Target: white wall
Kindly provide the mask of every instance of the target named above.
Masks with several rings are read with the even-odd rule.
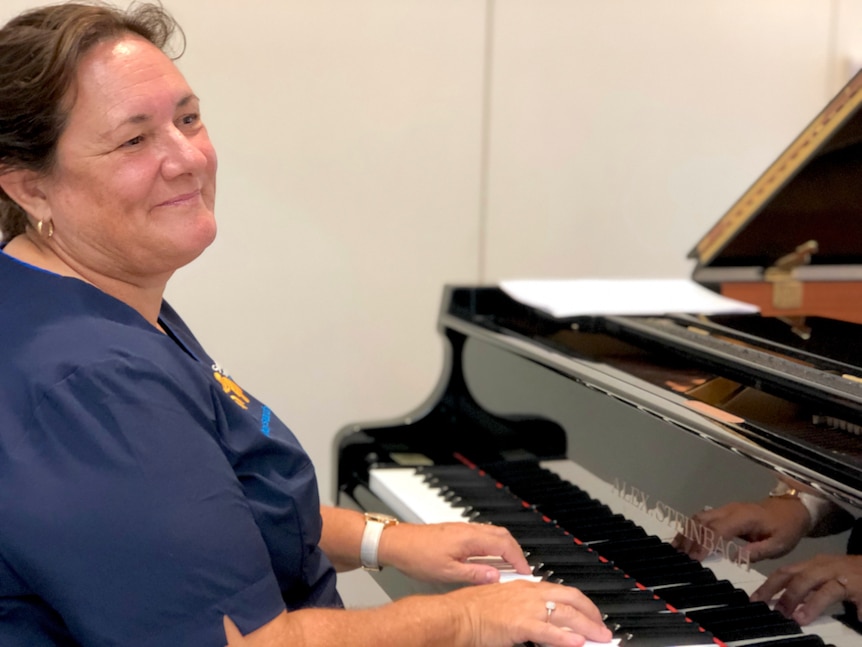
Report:
[[[243,386],[265,401],[295,429],[317,463],[324,498],[331,498],[331,439],[344,424],[403,415],[426,398],[441,371],[442,346],[434,327],[442,287],[446,282],[475,283],[522,276],[686,276],[691,269],[684,257],[697,240],[844,83],[848,58],[862,58],[862,0],[340,0],[163,0],[185,28],[189,48],[179,64],[203,101],[205,118],[220,154],[219,239],[204,257],[177,275],[168,294],[213,354]],[[3,0],[0,20],[34,4],[27,0]]]
[[[810,0],[619,0],[603,3],[580,0],[325,0],[270,3],[211,0],[204,12],[191,0],[169,2],[189,35],[189,50],[180,63],[205,102],[208,121],[221,155],[219,241],[202,260],[178,275],[169,294],[217,357],[294,427],[317,461],[324,495],[330,496],[331,438],[344,424],[403,415],[426,398],[441,371],[441,344],[434,327],[441,289],[446,282],[483,282],[518,276],[686,276],[691,269],[685,257],[697,240],[842,85],[846,59],[862,46],[857,16],[862,2]]]

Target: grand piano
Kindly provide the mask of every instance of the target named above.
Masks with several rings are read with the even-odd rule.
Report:
[[[571,583],[593,593],[609,610],[637,608],[635,597],[663,615],[669,606],[683,611],[710,635],[724,642],[797,636],[775,645],[860,645],[862,634],[829,617],[804,630],[746,599],[762,580],[761,563],[748,565],[743,542],[726,542],[701,566],[668,545],[698,509],[735,500],[758,500],[773,487],[777,476],[792,479],[858,513],[862,506],[862,361],[860,325],[825,319],[810,319],[808,340],[800,338],[785,322],[758,315],[717,316],[599,317],[559,320],[513,300],[499,288],[448,287],[438,323],[448,345],[443,379],[428,402],[403,420],[344,428],[337,440],[337,503],[357,509],[383,511],[417,522],[469,519],[507,525],[535,559],[536,575]],[[588,558],[586,582],[576,572],[585,551],[604,559],[631,579],[623,591],[606,589],[605,576],[595,588],[588,580],[599,562]],[[389,569],[378,574],[382,588],[392,597],[430,590]],[[809,551],[843,553],[845,536],[831,540],[813,540]],[[740,630],[735,618],[756,612],[761,614]],[[731,611],[715,619],[721,606]],[[668,570],[652,568],[665,560]]]
[[[848,533],[804,541],[784,559],[751,563],[743,540],[714,541],[690,518],[697,510],[730,502],[760,500],[782,479],[836,504],[854,518],[862,517],[862,322],[862,272],[856,262],[862,230],[862,77],[856,76],[696,247],[696,278],[717,291],[750,301],[762,300],[760,314],[704,316],[698,312],[554,317],[492,286],[445,288],[438,324],[447,357],[439,384],[426,402],[403,419],[347,426],[335,440],[336,500],[342,506],[389,513],[414,522],[468,520],[506,525],[524,548],[536,576],[580,587],[594,599],[624,645],[648,647],[713,644],[780,647],[857,646],[862,643],[859,623],[839,607],[805,628],[747,597],[776,566],[822,553],[844,554]],[[375,577],[391,598],[430,589],[387,568]],[[695,562],[670,544],[681,533],[714,549],[703,563]]]

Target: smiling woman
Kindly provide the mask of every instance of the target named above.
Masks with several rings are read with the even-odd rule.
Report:
[[[595,606],[578,590],[544,582],[501,583],[494,565],[470,562],[471,556],[494,555],[525,576],[530,571],[522,551],[506,529],[463,523],[422,526],[321,506],[312,462],[289,429],[214,362],[162,295],[173,272],[198,256],[214,239],[216,155],[200,116],[199,100],[163,48],[175,25],[160,7],[141,4],[129,14],[102,4],[71,3],[32,10],[0,28],[0,224],[6,236],[0,254],[0,412],[0,642],[4,647],[56,645],[243,645],[506,646],[527,640],[558,646],[611,638]],[[434,597],[408,598],[374,610],[344,611],[336,587],[335,569],[390,566],[431,582],[488,584]]]
[[[93,46],[81,60],[66,96],[72,106],[64,116],[65,128],[58,139],[50,172],[21,168],[4,173],[0,182],[8,196],[28,214],[26,234],[15,238],[5,247],[8,254],[64,275],[81,278],[137,308],[152,323],[156,324],[161,300],[159,292],[173,272],[198,256],[215,238],[214,212],[216,156],[199,113],[199,102],[171,60],[156,45],[133,33]],[[38,236],[37,227],[50,227],[51,236]]]

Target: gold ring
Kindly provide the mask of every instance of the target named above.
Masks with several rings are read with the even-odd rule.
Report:
[[[545,604],[546,611],[547,613],[546,618],[546,622],[550,622],[552,614],[556,609],[556,603],[552,601],[547,601]]]

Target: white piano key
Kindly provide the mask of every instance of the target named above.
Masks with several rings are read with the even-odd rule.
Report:
[[[466,521],[459,509],[453,507],[440,496],[417,475],[414,468],[383,468],[370,470],[369,485],[371,491],[390,507],[400,520],[416,523],[436,523],[456,521]]]

